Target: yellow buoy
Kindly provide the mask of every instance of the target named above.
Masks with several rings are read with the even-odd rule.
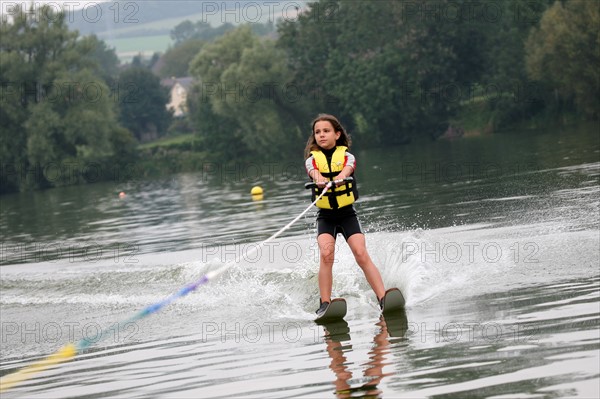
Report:
[[[254,186],[251,190],[252,199],[255,201],[258,201],[263,199],[263,189],[259,186]]]

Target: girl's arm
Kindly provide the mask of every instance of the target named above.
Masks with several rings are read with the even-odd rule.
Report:
[[[342,170],[335,178],[335,180],[344,179],[350,176],[354,173],[356,165],[356,159],[352,153],[346,152],[344,164],[344,166]]]
[[[323,185],[329,180],[322,176],[317,167],[314,161],[314,157],[310,156],[310,157],[306,159],[305,164],[308,176],[316,183],[323,183]],[[346,153],[343,170],[333,179],[336,180],[343,179],[350,176],[354,173],[356,162],[355,157],[351,153],[347,152]]]
[[[344,179],[350,176],[354,173],[354,168],[350,166],[345,166],[341,172],[336,176],[334,180],[339,180]]]
[[[314,161],[314,157],[311,155],[310,157],[306,159],[305,164],[306,170],[308,175],[314,182],[319,183],[325,183],[329,180],[327,178],[323,177],[316,166]]]

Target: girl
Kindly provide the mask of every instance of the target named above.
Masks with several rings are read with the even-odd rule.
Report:
[[[317,219],[317,238],[320,254],[320,265],[318,277],[320,296],[320,306],[316,313],[320,314],[325,310],[331,301],[332,281],[332,269],[334,260],[335,244],[337,234],[342,233],[358,264],[363,271],[368,282],[375,293],[381,306],[385,291],[384,285],[380,274],[367,252],[364,234],[362,233],[355,209],[352,204],[358,197],[355,181],[332,187],[316,204],[319,209]],[[335,116],[321,113],[312,123],[312,132],[305,149],[305,165],[308,175],[319,187],[324,188],[328,181],[338,180],[353,176],[356,164],[355,157],[347,151],[351,143],[350,137]],[[312,191],[315,198],[318,192]]]

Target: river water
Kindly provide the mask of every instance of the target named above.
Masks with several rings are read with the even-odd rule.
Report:
[[[356,150],[361,197],[357,206],[370,254],[381,271],[386,287],[400,287],[407,299],[406,312],[383,320],[377,311],[375,299],[344,241],[337,241],[333,295],[345,297],[349,308],[345,322],[320,327],[311,321],[318,301],[317,277],[318,265],[313,209],[278,238],[261,247],[257,246],[309,206],[300,157],[289,162],[236,165],[205,164],[201,172],[150,180],[129,180],[1,196],[2,253],[0,271],[1,375],[8,375],[58,350],[62,345],[87,339],[92,344],[72,360],[26,378],[22,383],[2,393],[3,398],[125,397],[130,398],[327,397],[491,397],[495,398],[600,397],[600,142],[597,125],[551,132],[518,132],[377,150]],[[111,328],[224,264],[231,265],[222,275],[152,315]],[[264,200],[253,201],[249,190],[258,184],[265,190]]]

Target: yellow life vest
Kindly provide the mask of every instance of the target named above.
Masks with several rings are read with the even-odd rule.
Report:
[[[358,192],[356,186],[356,182],[352,181],[336,187],[332,187],[326,194],[317,201],[316,206],[322,209],[337,209],[353,204],[358,198]],[[331,181],[341,172],[344,166],[345,158],[347,147],[343,146],[337,146],[328,163],[326,155],[321,151],[310,151],[313,157],[316,165],[321,175]],[[314,188],[312,191],[313,202],[322,191],[322,188]]]

